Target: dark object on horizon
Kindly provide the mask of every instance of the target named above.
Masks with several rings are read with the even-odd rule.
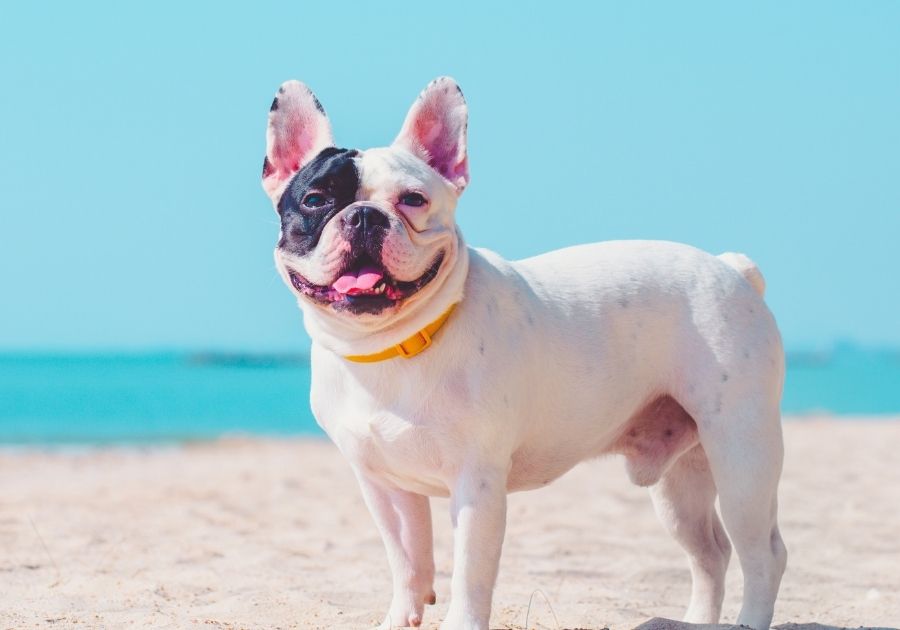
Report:
[[[227,353],[206,352],[187,355],[186,362],[193,365],[250,368],[272,368],[296,366],[304,366],[309,364],[309,355],[301,353],[270,354],[242,353]]]

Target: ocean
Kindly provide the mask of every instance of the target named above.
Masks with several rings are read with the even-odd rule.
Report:
[[[0,443],[11,445],[40,444],[81,444],[171,442],[208,439],[229,434],[322,436],[308,406],[310,373],[307,355],[263,355],[171,352],[146,354],[0,354]],[[845,344],[823,352],[789,353],[783,412],[793,417],[822,412],[835,415],[880,416],[900,415],[900,351],[864,349]]]

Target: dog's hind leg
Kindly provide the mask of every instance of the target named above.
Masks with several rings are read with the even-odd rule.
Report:
[[[679,457],[668,469],[657,484],[649,488],[655,510],[661,522],[688,555],[692,579],[691,599],[684,620],[691,623],[714,624],[719,620],[724,593],[724,581],[731,550],[731,546],[715,510],[716,489],[706,456],[701,446],[697,445]]]
[[[774,606],[787,559],[787,553],[777,525],[777,488],[782,468],[783,450],[780,416],[776,402],[764,407],[750,402],[741,410],[727,416],[728,421],[705,424],[698,418],[700,440],[706,452],[718,492],[723,522],[740,561],[744,582],[743,602],[737,623],[761,630],[768,629],[773,616]]]

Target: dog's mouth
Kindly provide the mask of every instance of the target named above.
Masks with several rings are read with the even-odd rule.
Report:
[[[354,313],[377,313],[394,306],[414,295],[436,277],[444,258],[444,253],[440,252],[425,272],[417,279],[410,281],[400,281],[392,278],[383,265],[365,254],[349,263],[338,275],[337,279],[329,285],[317,285],[310,282],[294,270],[289,269],[289,277],[294,288],[309,299],[337,310],[345,310]]]

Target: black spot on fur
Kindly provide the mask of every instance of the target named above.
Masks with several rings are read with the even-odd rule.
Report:
[[[292,179],[278,203],[278,211],[281,217],[282,235],[279,247],[299,256],[305,256],[318,244],[322,231],[329,220],[355,200],[360,182],[359,173],[353,160],[359,151],[330,147],[323,150],[300,170]],[[317,208],[307,208],[301,203],[310,190],[321,191],[327,198],[327,204]]]
[[[318,99],[315,95],[312,95],[314,104],[316,108],[320,113],[325,114],[325,111],[322,105]]]
[[[728,381],[729,380],[729,376],[727,373],[723,373],[721,377],[721,379],[723,383]]]
[[[264,156],[264,160],[262,172],[262,177],[264,178],[268,176],[272,173],[274,169],[272,165],[266,156]]]
[[[271,106],[270,107],[270,112],[279,110],[278,109],[278,99],[279,98],[275,97],[272,102]]]

